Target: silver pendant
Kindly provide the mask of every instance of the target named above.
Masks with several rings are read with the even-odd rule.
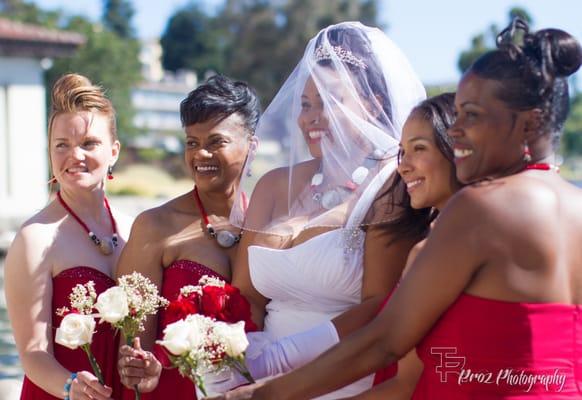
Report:
[[[113,252],[115,247],[111,238],[106,237],[100,240],[99,249],[102,254],[107,255],[111,255]]]
[[[231,232],[227,230],[221,230],[216,233],[216,239],[218,244],[223,248],[229,248],[233,246],[238,241],[237,239],[237,235],[236,235]]]
[[[328,210],[333,208],[341,204],[342,200],[342,199],[339,193],[335,190],[330,190],[325,192],[324,192],[322,197],[321,200],[321,205],[323,208]]]

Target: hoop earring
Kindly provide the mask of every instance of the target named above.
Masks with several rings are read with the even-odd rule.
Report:
[[[524,141],[523,159],[526,164],[528,164],[530,163],[532,159],[531,154],[527,141]]]
[[[107,171],[107,179],[109,180],[113,180],[114,178],[113,173],[113,169],[112,165],[109,165]]]

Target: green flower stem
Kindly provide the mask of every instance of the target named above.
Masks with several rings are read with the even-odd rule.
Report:
[[[248,382],[252,384],[256,383],[255,379],[252,376],[245,363],[244,364],[244,359],[241,360],[237,359],[232,359],[232,363],[231,364],[234,369],[245,378]]]
[[[196,385],[200,390],[203,393],[204,397],[207,397],[208,395],[206,391],[203,379],[200,375],[196,374],[194,376],[194,381]]]
[[[90,344],[86,344],[80,347],[85,351],[87,355],[92,368],[94,373],[98,379],[101,385],[105,385],[104,379],[102,373],[102,372],[97,362],[97,361],[92,353],[90,348]]]
[[[134,336],[128,335],[127,336],[124,334],[125,339],[128,346],[133,347]],[[141,394],[140,392],[137,384],[135,384],[134,387],[135,396],[135,400],[141,400]]]

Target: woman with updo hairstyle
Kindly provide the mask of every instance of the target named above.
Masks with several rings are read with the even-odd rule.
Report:
[[[7,254],[5,270],[5,287],[8,312],[25,376],[20,399],[100,399],[119,398],[121,388],[116,369],[118,339],[109,324],[79,324],[80,320],[73,320],[68,332],[78,329],[89,335],[94,330],[90,347],[102,371],[105,385],[100,384],[84,351],[80,348],[72,349],[56,342],[55,335],[64,315],[74,311],[69,296],[76,285],[92,282],[90,291],[97,295],[116,284],[112,277],[117,260],[128,236],[131,220],[111,208],[105,196],[105,183],[119,155],[120,145],[117,138],[114,107],[101,88],[92,84],[86,77],[76,74],[68,74],[60,78],[53,86],[48,131],[49,160],[53,176],[51,181],[58,185],[56,198],[22,225]],[[65,335],[59,342],[68,344],[73,348],[74,337]]]
[[[554,160],[554,143],[567,115],[568,101],[567,77],[579,69],[582,59],[581,45],[568,33],[555,29],[530,32],[526,23],[516,19],[498,37],[498,49],[487,53],[477,60],[461,79],[455,98],[456,120],[448,133],[452,137],[457,177],[465,186],[448,201],[426,241],[383,310],[372,322],[308,365],[263,385],[228,395],[227,399],[309,399],[338,388],[402,357],[415,347],[424,367],[413,394],[412,399],[579,399],[582,394],[582,317],[582,191],[559,176]]]

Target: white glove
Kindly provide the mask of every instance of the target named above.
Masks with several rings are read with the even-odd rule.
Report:
[[[249,345],[246,351],[246,365],[255,380],[272,377],[300,367],[314,359],[328,349],[339,342],[339,337],[332,321],[327,321],[309,330],[281,338],[275,341],[271,339],[269,334],[265,332],[252,332],[247,334]],[[222,393],[249,382],[237,372],[233,370],[229,380],[208,379],[207,387],[214,393]]]

